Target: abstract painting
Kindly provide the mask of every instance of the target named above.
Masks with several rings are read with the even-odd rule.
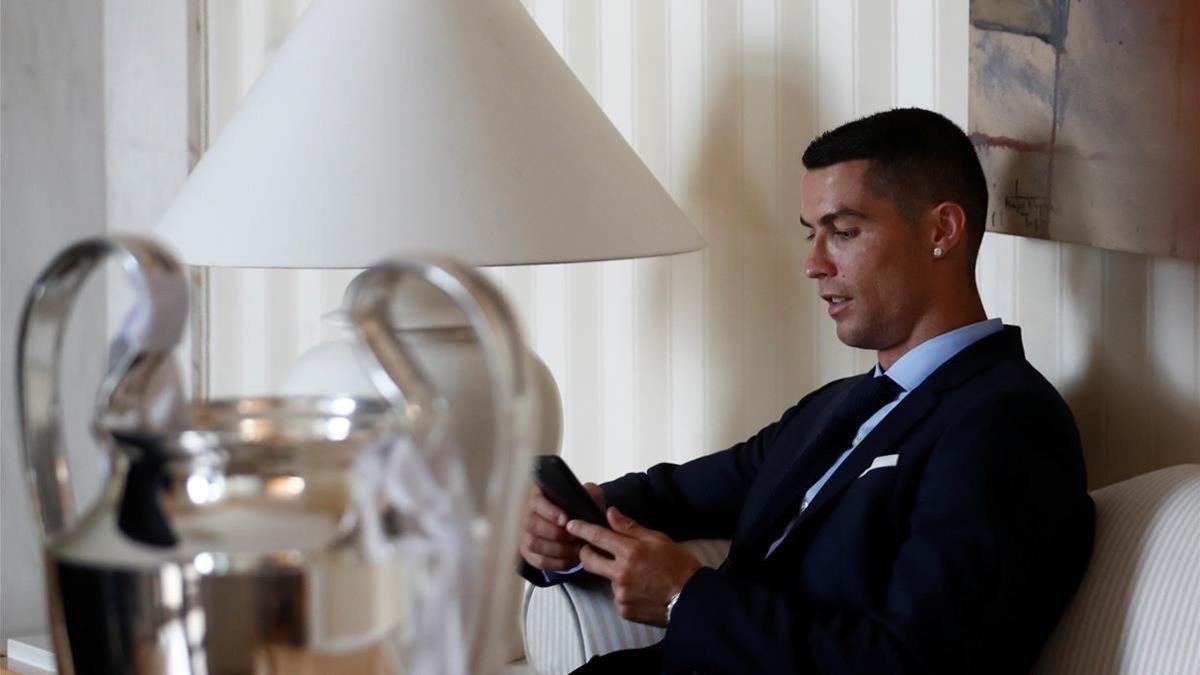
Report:
[[[1200,260],[1200,1],[1184,0],[971,0],[969,128],[988,178],[990,194],[988,228],[996,231],[1114,249]]]

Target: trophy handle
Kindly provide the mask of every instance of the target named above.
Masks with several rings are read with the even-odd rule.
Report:
[[[59,381],[62,346],[68,315],[82,286],[96,268],[112,256],[143,299],[126,315],[123,329],[111,346],[107,371],[101,384],[97,406],[108,429],[95,425],[101,437],[114,426],[152,433],[156,413],[142,403],[143,391],[182,336],[187,314],[187,283],[180,264],[165,249],[148,240],[127,235],[83,240],[62,251],[39,275],[26,299],[19,326],[16,364],[18,418],[24,465],[43,539],[60,533],[75,514],[63,431]]]
[[[498,288],[473,267],[444,256],[429,256],[387,260],[361,273],[346,292],[352,318],[360,337],[368,344],[383,370],[371,373],[381,393],[396,407],[419,447],[446,421],[447,405],[397,334],[391,311],[394,292],[403,279],[419,278],[443,292],[464,312],[482,347],[491,377],[495,415],[492,471],[480,511],[495,517],[481,554],[482,570],[494,570],[502,579],[489,581],[492,592],[482,594],[469,610],[467,632],[472,645],[469,672],[481,672],[494,658],[495,640],[484,639],[488,631],[505,624],[506,581],[517,582],[512,570],[521,515],[520,508],[531,471],[537,408],[540,403],[534,371],[515,314]]]

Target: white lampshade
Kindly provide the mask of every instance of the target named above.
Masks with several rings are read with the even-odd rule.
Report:
[[[704,246],[702,238],[564,63],[517,0],[317,0],[298,23],[215,144],[205,154],[159,225],[159,232],[189,264],[244,267],[364,267],[393,252],[420,250],[445,252],[478,266],[629,258],[691,251]]]

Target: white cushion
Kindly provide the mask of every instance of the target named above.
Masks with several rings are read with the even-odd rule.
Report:
[[[1097,508],[1095,549],[1085,578],[1043,652],[1035,672],[1058,675],[1083,674],[1087,675],[1200,673],[1200,465],[1180,465],[1145,474],[1092,492]]]
[[[613,604],[610,584],[602,579],[593,579],[586,583],[572,583],[543,588],[527,585],[524,601],[525,653],[530,666],[540,675],[558,675],[571,672],[595,656],[618,650],[647,646],[661,640],[664,634],[662,629],[625,620],[618,615]],[[724,540],[696,540],[682,543],[706,566],[716,567],[725,559],[730,543]]]

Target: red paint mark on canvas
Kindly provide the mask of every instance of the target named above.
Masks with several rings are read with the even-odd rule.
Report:
[[[1020,152],[1033,152],[1042,153],[1047,152],[1052,144],[1045,142],[1031,142],[1004,136],[993,136],[974,131],[969,137],[974,146],[978,147],[1011,149]],[[1066,145],[1058,145],[1054,148],[1056,154],[1087,160],[1117,160],[1121,158],[1108,152],[1099,151],[1084,153],[1074,146]]]
[[[1005,136],[992,136],[982,133],[977,132],[970,134],[970,139],[976,147],[1003,148],[1015,150],[1023,152],[1045,152],[1048,146],[1046,143],[1036,143],[1013,138]]]

